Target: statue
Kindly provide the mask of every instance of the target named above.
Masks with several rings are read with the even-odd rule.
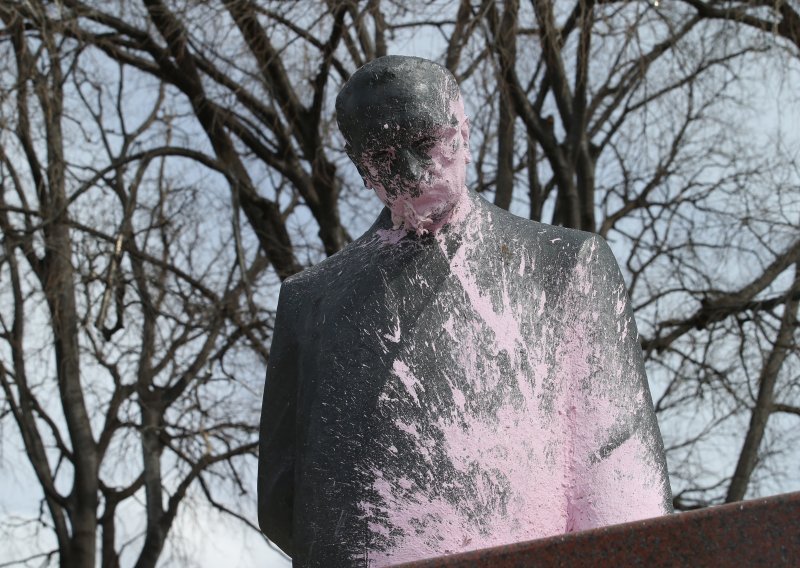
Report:
[[[488,203],[465,186],[469,128],[456,80],[440,65],[414,57],[387,56],[366,64],[351,77],[336,100],[337,117],[350,156],[364,180],[386,206],[371,229],[340,252],[284,282],[281,291],[262,410],[258,514],[263,532],[301,566],[380,566],[538,538],[670,513],[671,501],[662,444],[646,380],[636,328],[621,275],[608,245],[597,235],[523,220]]]

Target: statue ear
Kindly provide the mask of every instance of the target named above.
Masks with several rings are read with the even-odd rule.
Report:
[[[461,129],[462,142],[465,148],[465,164],[469,164],[472,160],[471,155],[469,144],[470,136],[470,122],[468,117],[465,117],[464,121],[462,122]]]

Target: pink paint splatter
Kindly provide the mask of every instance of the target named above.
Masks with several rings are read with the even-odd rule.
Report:
[[[419,404],[419,399],[417,393],[417,389],[424,391],[424,387],[414,375],[406,364],[400,360],[395,360],[393,364],[393,371],[403,384],[406,390],[411,396],[415,403]]]
[[[383,338],[393,343],[398,343],[401,338],[401,332],[399,319],[395,318],[394,327],[391,334],[386,332],[383,336]]]
[[[390,245],[395,245],[408,235],[408,232],[402,229],[378,229],[377,234],[379,239],[382,243]]]
[[[664,510],[659,474],[652,464],[652,451],[638,429],[614,446],[608,444],[613,432],[647,400],[643,389],[617,397],[614,389],[598,388],[632,372],[621,353],[622,344],[603,345],[592,340],[592,333],[602,318],[614,317],[618,326],[627,329],[629,317],[614,297],[607,308],[593,296],[598,276],[595,271],[596,245],[592,240],[583,247],[575,268],[556,304],[548,305],[545,290],[533,291],[533,301],[513,300],[508,291],[520,270],[502,271],[496,285],[501,294],[494,299],[481,291],[473,265],[482,224],[466,218],[458,228],[465,236],[462,246],[451,255],[451,275],[464,294],[465,305],[454,308],[442,327],[452,343],[451,355],[460,373],[468,379],[470,395],[453,379],[446,379],[454,404],[443,411],[424,395],[423,379],[411,371],[413,336],[410,349],[394,361],[393,371],[416,406],[427,410],[426,418],[394,420],[399,432],[427,464],[424,471],[415,472],[414,482],[407,475],[390,480],[376,468],[372,487],[379,499],[359,505],[375,534],[386,536],[387,550],[370,552],[370,565],[379,566],[537,538],[663,514]],[[481,404],[481,396],[496,396],[506,369],[477,346],[488,344],[492,353],[506,352],[517,386],[491,411]],[[443,476],[432,453],[443,456],[460,478]],[[388,415],[400,413],[401,400],[380,399]],[[445,497],[447,488],[468,496],[459,502]],[[442,254],[447,254],[443,236],[437,235]],[[535,329],[523,335],[523,321]],[[494,506],[502,497],[505,506]]]

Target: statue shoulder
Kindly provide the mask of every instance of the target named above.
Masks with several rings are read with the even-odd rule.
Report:
[[[584,231],[541,223],[520,217],[489,204],[495,221],[501,232],[503,241],[521,244],[527,249],[541,251],[548,260],[566,268],[594,260],[604,263],[614,259],[613,255],[605,240],[597,234]]]
[[[276,335],[286,334],[287,330],[291,334],[295,334],[297,322],[302,319],[303,308],[307,295],[302,278],[297,278],[303,273],[298,273],[284,280],[280,288],[276,313],[275,330]]]
[[[333,281],[339,280],[342,275],[356,271],[371,259],[377,245],[376,235],[367,233],[358,239],[346,245],[343,249],[298,273],[291,276],[282,283],[281,291],[286,290],[287,297],[298,298],[306,300],[327,290]]]

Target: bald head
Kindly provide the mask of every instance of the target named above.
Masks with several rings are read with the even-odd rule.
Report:
[[[469,155],[469,128],[456,81],[446,69],[436,63],[415,57],[387,56],[371,62],[359,69],[345,85],[338,96],[336,106],[338,123],[346,141],[346,150],[365,182],[391,211],[394,225],[421,235],[438,230],[449,222],[456,207],[466,196],[465,176]]]
[[[378,143],[383,145],[404,142],[422,132],[429,132],[443,125],[457,126],[451,110],[451,102],[460,98],[458,86],[455,79],[447,69],[429,60],[407,56],[385,56],[368,63],[355,72],[343,87],[336,100],[337,121],[348,145],[348,153],[355,160],[367,149]]]

